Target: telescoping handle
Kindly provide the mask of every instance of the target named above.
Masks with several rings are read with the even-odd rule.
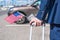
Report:
[[[32,30],[34,26],[35,28],[35,23],[32,23],[32,25],[30,25],[30,31],[29,40],[32,40],[32,34],[33,30]],[[44,30],[45,24],[43,24],[42,27],[42,40],[44,40]]]
[[[30,30],[29,40],[32,40],[32,29],[33,27],[31,25]]]
[[[29,40],[32,40],[32,33],[33,29],[32,31],[33,27],[37,24],[33,23],[32,24],[31,26],[30,24],[30,31]]]
[[[43,26],[42,29],[42,40],[44,40],[44,35],[45,31],[44,33],[45,28],[44,30],[45,26],[45,24],[41,25]]]

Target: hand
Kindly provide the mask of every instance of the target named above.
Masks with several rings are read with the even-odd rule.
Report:
[[[35,26],[39,26],[43,25],[43,21],[36,18],[33,18],[30,22],[30,24],[35,23],[37,25]]]

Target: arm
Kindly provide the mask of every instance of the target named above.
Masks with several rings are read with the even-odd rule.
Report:
[[[45,20],[45,18],[47,14],[47,12],[50,10],[46,10],[50,8],[48,8],[50,4],[50,0],[41,0],[40,10],[39,11],[36,17],[41,20]]]
[[[45,17],[46,17],[47,13],[49,14],[48,12],[50,12],[53,7],[55,0],[41,0],[41,5],[40,5],[40,9],[38,13],[37,16],[36,16],[37,18],[34,18],[30,22],[31,25],[34,22],[36,24],[36,26],[41,26],[43,24],[43,21],[45,20]],[[37,19],[38,18],[38,19]],[[40,19],[40,20],[39,20]]]

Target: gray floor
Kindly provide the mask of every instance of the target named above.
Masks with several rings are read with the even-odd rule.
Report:
[[[29,24],[19,24],[21,25],[14,24],[10,24],[5,21],[5,16],[6,18],[7,14],[5,11],[3,13],[1,10],[0,15],[0,40],[29,40],[29,36],[30,26]],[[33,27],[33,31],[32,40],[42,40],[42,27]],[[45,40],[49,40],[49,26],[50,25],[46,24],[45,31]]]

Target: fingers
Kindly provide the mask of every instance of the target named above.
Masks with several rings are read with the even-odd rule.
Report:
[[[43,21],[39,20],[31,20],[30,23],[31,26],[33,22],[35,26],[39,26],[43,25]]]
[[[40,23],[38,22],[37,21],[36,26],[40,26]]]
[[[42,22],[38,22],[37,21],[36,26],[42,26],[43,25]]]
[[[31,26],[33,22],[36,22],[32,20],[31,22],[30,20],[30,24]]]
[[[35,26],[39,26],[43,25],[39,22],[35,21],[31,21],[30,24],[31,26],[33,22]]]

